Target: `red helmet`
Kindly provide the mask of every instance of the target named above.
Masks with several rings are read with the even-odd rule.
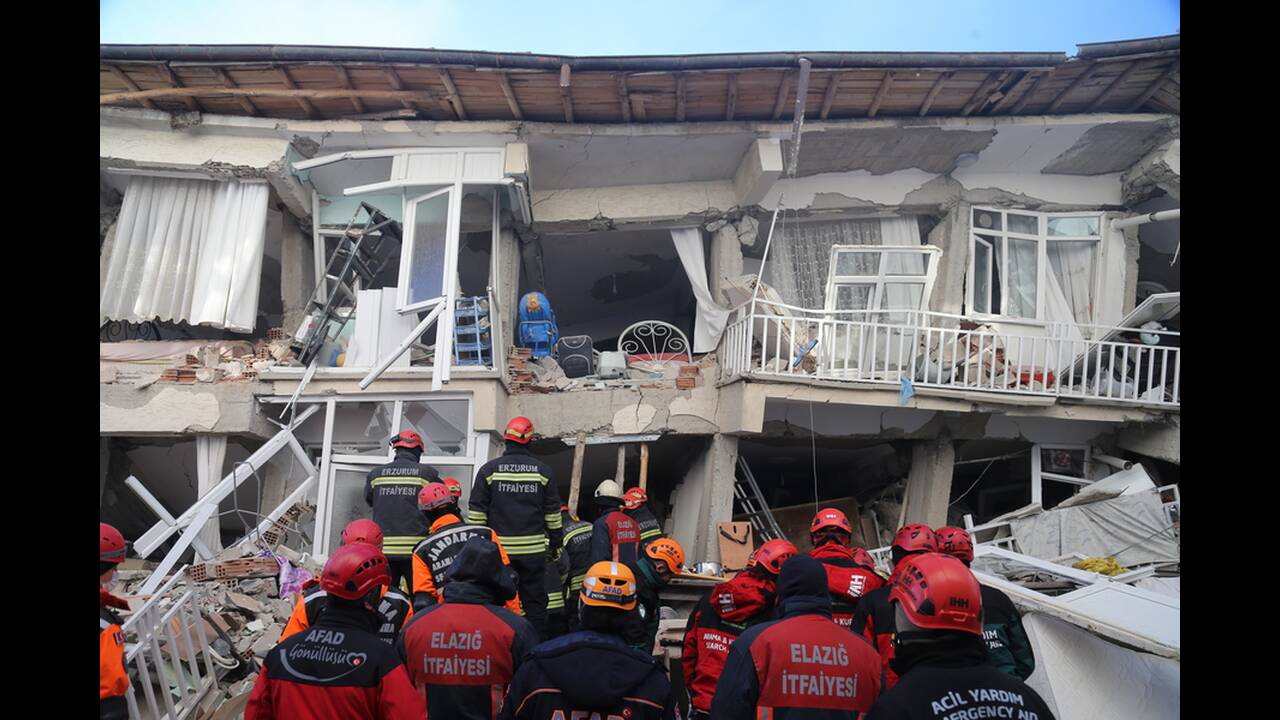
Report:
[[[933,630],[957,630],[982,636],[981,586],[966,566],[956,558],[938,553],[930,552],[910,556],[904,560],[890,591],[889,600],[900,604],[910,622],[921,628]]]
[[[766,542],[753,552],[749,558],[746,567],[752,567],[758,564],[771,574],[778,575],[784,563],[791,557],[798,554],[798,550],[795,545],[785,539],[774,539]]]
[[[534,429],[533,424],[528,418],[521,416],[517,416],[510,421],[507,425],[504,432],[504,438],[522,444],[528,444],[532,438]]]
[[[451,495],[455,500],[460,498],[462,494],[462,484],[456,478],[450,477],[444,477],[443,482],[448,488]]]
[[[447,485],[441,482],[428,482],[419,492],[417,498],[418,507],[420,511],[432,511],[447,507],[455,503],[452,493]]]
[[[813,534],[823,529],[835,529],[852,535],[851,525],[845,513],[835,508],[829,508],[819,511],[815,516],[811,524],[810,533]]]
[[[623,494],[624,508],[629,509],[635,509],[647,502],[647,494],[645,490],[637,486],[628,490]]]
[[[425,446],[421,437],[417,432],[410,430],[406,430],[399,433],[390,439],[390,445],[394,448],[406,448],[424,450]]]
[[[324,567],[321,578],[321,587],[327,593],[343,599],[354,600],[362,598],[377,586],[389,584],[390,578],[387,560],[379,548],[363,543],[346,544],[335,550]]]
[[[854,564],[873,570],[876,568],[876,562],[873,556],[866,550],[862,548],[852,548],[851,550],[853,557]]]
[[[968,532],[963,528],[951,526],[937,528],[935,535],[939,552],[947,554],[966,562],[972,562],[974,556],[972,540]]]
[[[381,548],[383,540],[383,533],[379,525],[372,520],[360,518],[352,521],[344,528],[341,534],[341,544],[346,545],[354,543],[363,543]]]
[[[920,552],[937,552],[937,545],[934,533],[927,525],[917,523],[904,526],[897,533],[891,545],[909,553]]]
[[[125,559],[126,551],[126,543],[121,533],[111,525],[100,522],[100,561],[118,564]]]

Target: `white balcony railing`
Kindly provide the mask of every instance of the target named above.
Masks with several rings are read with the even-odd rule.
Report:
[[[1108,402],[1174,407],[1180,404],[1180,334],[1175,332],[1004,320],[981,324],[974,318],[923,311],[816,311],[758,299],[752,315],[749,306],[738,307],[727,326],[720,347],[722,381],[744,376],[805,378],[897,387],[905,377],[914,387],[1067,398],[1088,402]],[[1155,345],[1138,340],[1138,333],[1157,340]]]

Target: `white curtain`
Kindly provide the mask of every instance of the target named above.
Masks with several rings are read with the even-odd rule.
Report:
[[[829,269],[832,245],[881,245],[882,222],[878,219],[801,222],[781,219],[774,235],[763,272],[765,281],[777,291],[783,302],[800,307],[817,309],[825,307],[825,290]]]
[[[222,480],[227,444],[227,435],[198,435],[196,439],[197,461],[197,497],[202,497]],[[221,551],[220,522],[216,517],[210,520],[200,532],[200,538],[215,555]]]
[[[1091,286],[1094,251],[1096,244],[1091,242],[1078,242],[1048,241],[1047,252],[1051,271],[1049,275],[1053,277],[1071,311],[1074,321],[1079,324],[1091,324]]]
[[[692,287],[697,306],[693,343],[693,352],[702,353],[714,350],[717,346],[726,324],[729,313],[727,309],[716,303],[711,294],[708,285],[704,252],[701,234],[697,228],[682,228],[671,230],[673,243]]]
[[[918,221],[915,216],[880,218],[881,244],[895,246],[900,245],[917,246],[921,244]]]
[[[100,321],[183,321],[242,332],[252,332],[256,323],[260,275],[264,249],[268,188],[265,183],[143,177],[133,177],[124,196],[100,298]]]

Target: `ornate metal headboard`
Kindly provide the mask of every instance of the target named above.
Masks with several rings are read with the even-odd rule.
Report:
[[[691,346],[686,335],[678,327],[662,321],[643,321],[630,325],[619,335],[618,348],[627,355],[629,361],[633,359],[650,367],[658,369],[671,365],[691,362]]]

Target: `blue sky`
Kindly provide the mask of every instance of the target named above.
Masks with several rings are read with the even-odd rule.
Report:
[[[890,0],[791,0],[768,2],[760,0],[566,0],[548,1],[404,0],[207,0],[198,3],[167,0],[100,0],[100,40],[104,43],[259,44],[305,44],[458,49],[579,55],[841,50],[882,51],[1059,51],[1074,54],[1076,44],[1172,34],[1180,28],[1179,0],[918,0],[909,3]]]

